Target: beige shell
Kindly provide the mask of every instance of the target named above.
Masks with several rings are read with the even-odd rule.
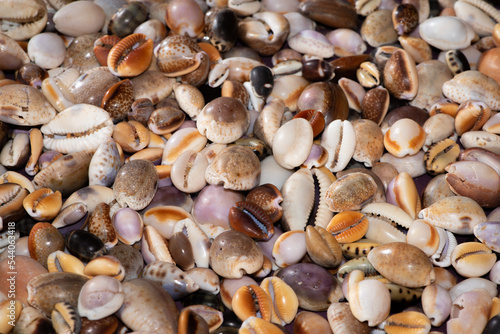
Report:
[[[273,155],[277,162],[283,167],[288,169],[292,169],[301,165],[307,158],[310,152],[313,142],[313,131],[311,125],[307,120],[300,118],[294,118],[281,126],[276,132],[273,138],[272,147],[273,151]]]
[[[412,245],[397,242],[399,243],[391,243],[379,246],[368,253],[368,259],[379,273],[394,283],[407,287],[420,287],[428,285],[435,280],[435,276],[433,266],[426,254],[420,249]],[[410,261],[407,259],[413,259]]]
[[[459,274],[465,277],[479,277],[484,275],[490,271],[496,261],[496,255],[488,247],[481,243],[477,242],[465,242],[456,246],[451,255],[452,264]]]

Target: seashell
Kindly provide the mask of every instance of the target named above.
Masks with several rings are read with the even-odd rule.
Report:
[[[142,218],[136,211],[130,208],[124,207],[115,212],[112,217],[112,223],[117,236],[118,240],[125,244],[131,245],[138,241],[142,238],[142,234],[144,226]]]
[[[13,171],[7,171],[0,175],[0,184],[7,183],[12,183],[17,184],[24,188],[30,193],[35,191],[35,188],[33,183],[28,178],[21,174],[17,172]]]
[[[484,222],[477,224],[474,228],[474,234],[482,243],[493,251],[498,252],[500,248],[496,241],[496,237],[498,233],[497,230],[500,223],[493,221]]]
[[[128,77],[137,76],[144,72],[149,66],[153,53],[153,41],[142,34],[131,34],[121,40],[114,46],[110,49],[107,59],[107,64],[110,71],[113,74],[120,77]]]
[[[468,61],[466,57],[461,51],[457,50],[448,50],[445,55],[445,61],[453,75],[456,75],[464,71],[467,71],[471,69]]]
[[[278,98],[282,99],[286,106],[292,111],[297,110],[297,103],[300,96],[302,92],[309,84],[307,80],[300,76],[290,75],[286,75],[275,79],[274,84],[273,90],[271,93],[271,97],[274,99]],[[308,109],[314,109],[318,110],[318,108],[305,108]]]
[[[344,28],[355,29],[358,23],[355,7],[350,3],[339,1],[310,0],[299,3],[298,12],[321,24],[334,28]]]
[[[56,29],[62,34],[75,37],[87,34],[95,33],[101,30],[105,21],[105,14],[103,9],[98,5],[94,3],[71,3],[64,6],[56,12],[53,18]],[[91,20],[87,19],[89,16]]]
[[[298,313],[294,322],[293,329],[294,333],[308,333],[312,332],[317,331],[324,333],[331,333],[331,329],[328,320],[318,314],[312,312],[306,311],[302,311]]]
[[[381,244],[375,241],[371,241],[368,239],[361,239],[357,241],[358,242],[341,244],[342,254],[348,259],[352,259],[362,257],[366,257],[369,251]]]
[[[146,279],[139,278],[123,282],[124,297],[125,297],[122,308],[117,313],[118,318],[123,321],[126,326],[132,330],[138,332],[142,331],[147,332],[155,331],[158,327],[167,332],[177,332],[177,324],[178,310],[171,296],[163,289],[158,284]]]
[[[220,234],[214,239],[210,248],[210,265],[215,272],[219,275],[226,278],[240,278],[246,273],[250,274],[260,269],[263,263],[263,257],[262,252],[251,238],[240,232],[232,230],[228,230]],[[228,267],[229,260],[234,261],[234,265]]]
[[[62,210],[74,203],[79,202],[84,204],[87,206],[88,212],[93,212],[98,204],[102,202],[111,203],[115,198],[112,189],[107,187],[95,185],[93,186],[84,187],[76,191],[67,198],[63,205]]]
[[[493,79],[478,71],[471,71],[473,70],[463,72],[457,75],[451,80],[444,83],[442,89],[445,96],[458,103],[462,103],[468,100],[475,100],[484,102],[493,110],[499,110],[500,108],[498,92],[499,90],[499,86]]]
[[[23,67],[24,64],[30,64],[30,59],[26,52],[23,49],[15,40],[3,33],[0,33],[0,39],[3,43],[1,44],[3,45],[0,49],[0,54],[2,61],[2,65],[0,66],[0,70],[17,70]]]
[[[169,294],[175,300],[183,297],[199,289],[198,284],[187,274],[178,268],[174,264],[162,261],[154,261],[145,266],[142,273],[142,277],[159,283]]]
[[[282,206],[283,210],[282,225],[285,230],[304,230],[309,220],[314,221],[314,225],[325,227],[333,215],[327,206],[325,200],[326,192],[332,181],[328,177],[326,173],[316,168],[311,170],[305,168],[301,168],[286,180],[281,189],[283,200]],[[318,202],[318,209],[313,213],[314,203]],[[317,179],[319,196],[316,193],[315,179]]]
[[[389,314],[390,308],[390,294],[386,286],[381,282],[377,280],[364,280],[364,273],[359,270],[354,270],[348,277],[348,297],[350,309],[355,318],[362,322],[367,321],[370,327],[378,325],[384,321]],[[376,303],[377,307],[373,307]]]
[[[268,214],[256,204],[245,201],[243,202],[236,202],[230,210],[228,219],[231,227],[235,230],[239,231],[255,239],[269,240],[274,233],[274,226]]]
[[[354,160],[364,163],[366,167],[371,167],[379,160],[383,153],[384,148],[383,145],[383,133],[374,121],[361,119],[352,122],[353,129],[356,137],[356,143],[353,155]]]
[[[62,65],[65,69],[70,67],[75,69],[81,74],[82,74],[91,69],[100,65],[93,51],[94,44],[96,40],[104,35],[100,33],[93,33],[91,34],[86,34],[76,37],[71,44],[67,48],[66,53],[66,57]]]
[[[176,100],[179,104],[179,106],[191,119],[196,120],[205,105],[205,101],[203,96],[199,90],[195,87],[191,85],[187,84],[174,84],[174,91],[176,98]]]
[[[245,199],[248,202],[253,203],[257,205],[263,209],[270,217],[273,222],[275,222],[282,218],[283,210],[280,204],[283,200],[282,194],[276,186],[272,184],[263,184],[250,191],[247,195]]]
[[[425,220],[416,219],[409,227],[406,239],[407,243],[417,247],[424,251],[427,256],[433,255],[438,249],[440,241],[440,237],[436,228],[432,225],[424,221]]]
[[[353,125],[348,121],[336,120],[328,124],[323,133],[321,140],[321,144],[328,152],[328,160],[325,165],[330,170],[333,172],[337,172],[343,170],[353,155],[355,150],[355,133]]]
[[[68,68],[63,70],[58,74],[47,78],[42,81],[41,89],[43,94],[50,103],[56,110],[60,112],[69,107],[73,105],[75,100],[73,94],[69,91],[69,87],[78,79],[80,75],[77,69],[73,68]]]
[[[350,308],[349,303],[337,303],[337,302],[330,305],[327,311],[327,317],[331,330],[335,333],[354,332],[362,334],[366,334],[370,332],[368,324],[364,322],[359,321],[352,313]]]
[[[389,91],[383,87],[375,87],[366,92],[361,102],[361,112],[364,119],[371,120],[379,125],[384,118],[388,110],[389,106],[390,98]]]
[[[362,23],[360,32],[363,39],[371,46],[375,48],[382,45],[394,43],[397,39],[398,35],[393,26],[391,17],[392,17],[391,11],[386,9],[379,9],[371,13],[370,13]]]
[[[83,271],[83,274],[90,277],[95,277],[99,275],[105,275],[121,281],[125,278],[125,269],[121,264],[119,259],[113,256],[109,255],[105,255],[94,259],[88,262]]]
[[[307,253],[313,262],[323,267],[335,267],[339,265],[342,260],[342,250],[338,241],[326,230],[319,226],[307,226],[306,231],[306,247]]]
[[[398,33],[400,35],[408,35],[415,30],[419,23],[419,14],[418,10],[415,6],[410,3],[402,3],[394,8],[392,12],[392,20],[394,28]]]
[[[349,243],[354,242],[362,238],[366,232],[368,228],[368,219],[366,219],[365,215],[359,212],[351,211],[344,211],[337,214],[331,219],[326,228],[327,231],[334,235],[336,240],[341,243]]]
[[[397,313],[390,316],[386,319],[382,325],[385,332],[389,334],[394,333],[398,333],[404,330],[410,326],[415,333],[428,333],[431,328],[431,323],[425,314],[415,311],[407,311],[405,312]]]
[[[481,6],[474,5],[474,1],[456,1],[453,7],[457,17],[463,20],[470,25],[473,30],[480,36],[484,36],[491,35],[493,31],[495,23],[495,17],[500,20],[500,15],[496,14],[494,8],[490,6],[490,13],[494,13],[495,15],[487,13],[486,8],[481,8]],[[480,2],[476,2],[477,4]]]
[[[472,234],[474,226],[482,222],[486,222],[486,217],[482,208],[473,200],[467,197],[459,196],[451,196],[439,200],[428,207],[420,211],[419,218],[423,219],[428,222],[437,227],[444,228],[451,232],[459,234]]]
[[[426,140],[423,149],[427,151],[431,145],[447,138],[453,137],[454,131],[454,118],[447,114],[436,114],[431,117],[424,123],[423,128],[426,134]]]
[[[66,53],[66,48],[62,39],[56,34],[46,32],[33,36],[28,43],[28,54],[34,63],[44,69],[51,69],[60,66],[64,61]]]
[[[96,258],[104,254],[106,250],[104,243],[95,235],[85,230],[73,230],[65,235],[65,243],[67,248],[69,252],[80,259],[84,261],[88,261],[92,259]]]
[[[156,56],[156,64],[159,70],[170,77],[174,77],[187,74],[192,72],[200,66],[202,54],[204,54],[199,46],[187,37],[179,35],[167,36],[155,49],[154,55]]]
[[[208,236],[202,229],[198,223],[189,218],[178,221],[175,226],[173,231],[174,233],[181,232],[186,234],[193,250],[194,261],[197,267],[203,267],[208,268],[209,262],[209,256],[210,240]]]
[[[482,162],[476,161],[458,161],[450,164],[446,167],[447,174],[446,177],[446,181],[454,193],[468,197],[474,200],[481,206],[494,208],[500,205],[497,198],[497,195],[500,184],[500,180],[499,176],[495,170]],[[473,178],[474,182],[471,182]]]
[[[18,169],[26,165],[30,152],[30,142],[28,134],[24,133],[16,133],[5,145],[2,149],[0,155],[0,163],[5,167],[12,169]]]
[[[48,223],[38,223],[34,225],[29,234],[28,245],[29,249],[30,257],[37,261],[45,267],[47,267],[47,259],[50,254],[58,250],[64,250],[64,239],[61,233],[54,227]]]
[[[309,122],[301,118],[297,118],[291,120],[284,124],[278,129],[273,137],[272,141],[273,155],[276,160],[282,167],[290,169],[301,165],[306,159],[311,149],[313,140],[313,131]]]
[[[416,287],[427,286],[435,280],[435,276],[433,266],[425,253],[421,249],[409,244],[396,242],[398,243],[390,243],[376,247],[368,253],[367,257],[378,272],[391,281],[397,284],[408,287]],[[394,263],[405,263],[405,261],[399,259],[407,259],[412,258],[411,264],[403,265],[398,265],[396,271]]]
[[[304,30],[295,35],[288,39],[288,43],[291,49],[292,49],[303,54],[308,54],[319,57],[324,58],[329,58],[333,57],[334,53],[334,47],[324,35],[320,33],[313,30]]]
[[[140,123],[136,121],[122,121],[115,126],[113,133],[113,138],[120,146],[125,152],[130,153],[134,153],[139,151],[145,148],[149,144],[150,138],[150,134],[148,130],[145,126]]]
[[[267,277],[261,282],[260,286],[270,298],[272,305],[272,315],[271,322],[283,325],[291,323],[294,320],[297,313],[299,303],[296,295],[292,288],[281,279],[277,277]]]
[[[60,192],[58,191],[55,192],[50,189],[46,188],[41,188],[28,195],[23,199],[23,206],[28,214],[32,217],[38,221],[46,221],[51,220],[56,217],[60,210],[62,205],[62,197]]]
[[[357,82],[347,78],[343,77],[339,79],[338,83],[347,98],[349,104],[349,108],[356,110],[358,113],[361,112],[361,103],[366,93],[364,88]]]
[[[236,146],[230,146],[221,151],[208,166],[205,172],[205,178],[208,184],[222,184],[225,189],[240,190],[250,190],[258,185],[260,174],[260,163],[256,155],[249,148],[235,145]]]
[[[81,151],[66,155],[55,161],[47,167],[40,171],[33,179],[33,184],[37,189],[44,188],[49,188],[55,191],[61,191],[62,196],[66,196],[88,183],[88,168],[92,155],[92,151]]]
[[[330,210],[334,212],[338,212],[350,210],[358,210],[365,205],[371,202],[377,190],[377,185],[373,179],[373,178],[366,174],[358,172],[345,175],[333,182],[328,188],[325,194],[325,202]]]
[[[172,166],[171,175],[172,183],[180,190],[189,193],[199,192],[206,184],[204,175],[209,163],[204,155],[189,150],[184,152],[177,158]]]
[[[468,47],[474,37],[474,32],[470,26],[458,18],[451,16],[443,16],[441,17],[437,17],[429,18],[419,25],[419,34],[428,44],[442,50],[457,49],[462,49]],[[447,27],[452,30],[441,29],[442,25]]]
[[[85,266],[81,260],[74,256],[70,254],[65,253],[61,250],[56,250],[48,255],[47,260],[47,267],[49,272],[61,272],[72,273],[81,275],[85,275],[83,273]]]
[[[500,132],[500,130],[497,130],[498,127],[499,129],[499,122],[500,116],[496,116],[496,113],[494,116],[493,114],[483,126],[483,130],[488,132],[493,133],[499,134]]]
[[[30,145],[30,149],[31,153],[29,158],[25,165],[25,171],[27,175],[34,176],[38,172],[40,168],[38,164],[38,160],[42,153],[43,147],[43,137],[41,131],[37,128],[32,128],[29,133]]]
[[[201,33],[205,25],[204,20],[203,12],[197,2],[190,0],[185,2],[176,0],[168,4],[165,19],[167,25],[171,30],[177,34],[191,37],[195,37]]]
[[[356,72],[358,82],[365,88],[372,88],[379,85],[381,77],[380,76],[380,72],[375,64],[370,62],[362,62]]]
[[[461,103],[457,111],[455,118],[455,127],[456,131],[459,136],[468,131],[476,131],[481,129],[486,122],[490,117],[491,113],[491,109],[486,103],[477,101],[469,100]]]
[[[452,301],[450,295],[446,289],[440,286],[435,284],[431,284],[425,288],[422,294],[422,306],[425,314],[429,319],[433,326],[441,326],[448,317],[451,311]]]
[[[198,332],[209,332],[209,327],[207,323],[203,317],[199,315],[193,310],[188,308],[185,308],[180,312],[178,324],[180,334],[181,333],[188,333],[191,327],[195,327]]]
[[[250,316],[249,318],[244,321],[241,325],[239,330],[242,334],[259,333],[273,333],[280,334],[284,333],[281,328],[263,319],[254,316]]]
[[[248,17],[238,23],[238,35],[241,41],[251,47],[259,54],[265,56],[270,56],[277,52],[281,48],[287,37],[290,30],[290,25],[287,19],[282,14],[269,11],[262,11],[252,15],[252,18]]]
[[[132,83],[129,79],[125,79],[111,86],[105,94],[101,103],[101,108],[105,109],[110,115],[114,123],[122,120],[126,117],[127,113],[130,109],[134,101],[134,91]]]
[[[109,137],[100,143],[91,159],[89,167],[89,185],[98,185],[107,187],[112,185],[118,172],[118,171],[122,164],[121,154],[116,141],[110,137]]]
[[[361,35],[353,30],[350,29],[340,28],[327,33],[325,36],[331,43],[334,47],[334,53],[340,57],[363,54],[366,50],[366,46],[362,39]]]
[[[174,227],[177,222],[183,219],[191,218],[191,214],[181,207],[170,205],[162,205],[154,207],[144,210],[143,217],[145,225],[152,226],[166,239],[170,239],[173,233]]]
[[[130,4],[124,5],[120,8],[113,10],[113,14],[108,23],[106,28],[107,28],[108,33],[115,35],[121,38],[131,34],[135,29],[138,25],[145,21],[147,16],[147,9],[145,5],[141,3]]]
[[[484,275],[491,270],[496,261],[496,255],[486,246],[477,242],[464,242],[456,246],[451,255],[452,265],[459,274],[465,277],[479,277]]]
[[[114,278],[107,276],[101,275],[92,278],[82,286],[78,299],[78,312],[82,317],[86,317],[90,320],[99,320],[114,313],[120,309],[124,301],[124,294],[122,284]]]
[[[272,255],[275,261],[276,265],[283,268],[297,263],[305,256],[306,252],[306,242],[305,231],[294,230],[292,231],[288,231],[280,235],[274,244],[272,251]]]
[[[232,309],[240,320],[244,321],[252,316],[257,316],[257,311],[262,319],[270,322],[272,317],[273,307],[272,301],[270,297],[263,288],[256,285],[247,285],[239,288],[234,294],[232,300]]]
[[[430,174],[434,175],[442,173],[445,171],[445,167],[450,163],[454,163],[458,157],[460,150],[459,146],[452,139],[448,138],[435,143],[430,146],[424,156],[424,161],[426,169]]]
[[[171,78],[164,76],[161,72],[155,71],[148,71],[148,70],[143,73],[135,78],[131,79],[134,89],[134,97],[136,101],[143,98],[148,98],[154,105],[171,94],[175,80]]]
[[[432,106],[439,101],[444,98],[442,90],[442,87],[444,83],[452,78],[452,74],[448,67],[440,61],[434,60],[428,60],[417,65],[418,83],[419,81],[418,92],[414,100],[410,101],[410,105],[426,109],[430,111],[432,110]]]
[[[170,138],[165,146],[162,159],[162,165],[172,165],[177,158],[182,153],[187,150],[192,150],[198,152],[202,150],[205,146],[207,142],[207,138],[203,135],[195,128],[183,128],[175,132]]]
[[[72,153],[87,150],[96,150],[100,143],[111,136],[113,129],[113,125],[108,113],[102,109],[88,104],[77,104],[59,113],[53,120],[42,126],[41,131],[44,135],[44,148],[57,150],[62,153]]]
[[[406,100],[413,100],[417,95],[419,84],[417,71],[415,62],[408,52],[401,50],[396,50],[391,56],[384,67],[383,75],[384,81],[384,85],[395,98]]]
[[[75,332],[80,332],[82,323],[81,322],[81,318],[78,313],[77,309],[67,302],[60,302],[55,305],[55,309],[52,311],[51,318],[53,327],[56,332],[62,332],[66,331]]]
[[[9,85],[0,87],[0,94],[1,98],[0,109],[0,121],[10,124],[28,126],[38,125],[47,123],[56,116],[56,112],[44,96],[36,88],[26,85]]]
[[[79,104],[83,103],[85,104],[89,104],[100,107],[103,99],[107,91],[114,85],[119,82],[119,79],[111,73],[108,67],[94,67],[86,71],[68,87],[69,92],[73,97],[74,103]]]
[[[356,13],[357,11],[358,15],[366,16],[378,9],[378,8],[381,4],[381,0],[369,1],[371,0],[359,0],[355,2]]]
[[[240,138],[248,129],[250,122],[248,111],[244,105],[235,98],[224,97],[220,97],[208,103],[207,103],[200,113],[197,118],[197,127],[199,132],[210,140],[217,143],[230,143]]]
[[[397,38],[399,42],[402,46],[405,51],[407,51],[417,64],[427,61],[432,60],[432,52],[429,44],[422,39],[417,37],[407,36],[401,36]]]
[[[478,63],[477,68],[480,72],[485,74],[491,77],[498,83],[500,82],[500,79],[497,74],[498,69],[497,68],[497,61],[500,49],[497,47],[490,50],[485,51],[481,56]]]
[[[121,39],[121,38],[115,35],[104,35],[96,40],[94,43],[94,53],[98,61],[101,66],[107,66],[107,61],[108,55],[110,51]]]
[[[215,295],[220,292],[220,281],[219,277],[212,269],[196,267],[196,268],[187,269],[185,272],[197,283],[201,290],[210,292]],[[171,243],[171,240],[168,241]]]
[[[426,172],[425,165],[423,160],[424,156],[424,152],[422,150],[417,153],[413,155],[409,155],[402,158],[398,158],[392,155],[393,154],[386,153],[380,158],[380,162],[387,163],[391,164],[397,169],[398,173],[406,172],[413,177],[417,177],[425,174]]]
[[[451,334],[456,333],[473,332],[477,328],[480,330],[484,328],[488,320],[489,311],[492,305],[491,298],[485,290],[473,290],[465,293],[457,297],[453,302],[450,317],[447,323],[447,332]],[[472,325],[471,321],[474,321],[474,325]]]
[[[327,270],[315,264],[307,263],[298,263],[282,269],[275,275],[280,278],[294,290],[299,301],[299,307],[305,310],[314,311],[323,311],[327,309],[331,303],[340,301],[341,296],[340,285],[337,279],[332,276]]]
[[[58,302],[67,302],[76,308],[77,306],[79,293],[84,285],[89,279],[84,276],[77,274],[69,273],[53,272],[39,275],[30,280],[27,287],[28,293],[28,303],[35,308],[41,311],[44,315],[49,316],[52,312]]]
[[[120,168],[113,184],[113,192],[115,195],[117,201],[122,207],[127,206],[135,210],[140,210],[145,208],[150,203],[153,198],[157,188],[158,179],[158,175],[154,166],[151,162],[144,160],[134,160],[127,163]]]
[[[11,4],[7,3],[2,4],[1,13],[2,11],[1,19],[7,21],[19,22],[16,24],[4,24],[7,26],[1,29],[2,33],[15,40],[27,40],[41,32],[47,23],[48,15],[47,9],[45,3],[38,1],[23,1],[23,2]]]
[[[457,241],[454,234],[439,227],[436,227],[439,235],[439,245],[437,250],[431,257],[431,261],[437,266],[443,267],[443,268],[451,266],[451,255],[454,249],[457,245]]]
[[[490,151],[496,154],[500,154],[499,141],[500,137],[498,135],[484,131],[469,131],[464,133],[460,139],[461,143],[466,149],[476,147],[482,148]]]
[[[210,39],[212,45],[216,47],[218,51],[225,52],[231,49],[234,45],[238,37],[237,34],[238,20],[235,12],[227,8],[222,8],[218,9],[212,9],[205,14],[205,31]]]
[[[425,141],[425,132],[421,126],[413,120],[405,118],[397,121],[391,126],[384,136],[384,147],[393,155],[400,158],[409,155],[413,155],[417,153],[423,145]]]

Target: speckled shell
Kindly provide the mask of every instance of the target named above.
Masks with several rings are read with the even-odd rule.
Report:
[[[146,160],[133,160],[122,166],[118,172],[113,185],[113,191],[120,206],[128,206],[135,210],[140,210],[145,208],[151,201],[155,195],[158,184],[158,174],[153,164]]]
[[[205,172],[205,178],[208,184],[222,184],[225,189],[240,190],[249,190],[255,187],[259,184],[260,172],[260,161],[250,148],[236,145],[227,147],[220,152],[208,166]]]
[[[485,102],[493,110],[500,110],[500,85],[491,78],[481,72],[472,70],[468,71],[462,72],[443,84],[443,94],[455,102],[462,103],[468,100],[475,100]]]
[[[365,205],[373,200],[378,186],[371,176],[358,172],[345,175],[333,182],[328,188],[325,195],[325,202],[331,211],[338,212],[349,210],[358,210]]]
[[[109,137],[102,142],[101,142],[91,160],[89,167],[89,185],[93,185],[112,186],[119,169],[122,164],[122,158],[120,154],[120,151],[115,140]]]

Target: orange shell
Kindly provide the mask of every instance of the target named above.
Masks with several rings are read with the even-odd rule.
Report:
[[[337,214],[331,219],[326,228],[327,231],[335,235],[335,237],[339,243],[349,243],[354,242],[360,239],[364,236],[368,229],[369,222],[365,215],[359,212],[353,211],[344,211]]]
[[[239,319],[243,321],[252,316],[256,316],[257,312],[260,312],[260,316],[267,321],[271,321],[272,313],[273,309],[272,302],[265,290],[256,285],[247,285],[239,288],[232,297],[232,309]]]
[[[131,34],[116,44],[109,52],[107,60],[108,67],[111,73],[120,77],[130,77],[137,76],[145,71],[149,66],[152,59],[154,46],[152,40],[147,38],[144,34]]]

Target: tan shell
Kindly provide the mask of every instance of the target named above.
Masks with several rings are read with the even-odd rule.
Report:
[[[435,276],[433,266],[426,254],[420,249],[412,245],[404,243],[390,243],[377,247],[368,253],[368,259],[375,269],[392,282],[408,287],[419,287],[428,285],[435,280]]]
[[[26,126],[33,126],[47,123],[56,116],[56,111],[50,104],[42,93],[35,88],[27,85],[19,85],[9,85],[0,87],[0,121],[10,124]]]
[[[348,174],[334,181],[328,188],[325,195],[325,202],[333,212],[337,212],[349,210],[358,210],[372,200],[377,190],[377,185],[371,176],[364,173],[357,172]]]
[[[429,332],[431,328],[431,323],[425,314],[419,312],[413,311],[407,311],[395,314],[394,314],[387,318],[384,323],[384,329],[387,334],[394,334],[404,332],[407,328],[411,328],[411,332],[417,334],[425,334]]]
[[[488,247],[481,243],[477,242],[465,242],[456,246],[451,255],[452,264],[459,274],[465,277],[479,277],[484,275],[490,271],[496,261],[496,255]]]
[[[356,144],[353,156],[354,160],[364,163],[366,167],[372,167],[380,159],[384,152],[383,137],[382,131],[376,123],[370,120],[360,119],[352,122],[352,123],[356,137]]]
[[[250,148],[242,146],[237,145],[227,147],[220,152],[208,166],[205,172],[205,178],[208,184],[222,184],[225,189],[240,190],[249,190],[255,187],[259,184],[260,174],[260,161]]]

